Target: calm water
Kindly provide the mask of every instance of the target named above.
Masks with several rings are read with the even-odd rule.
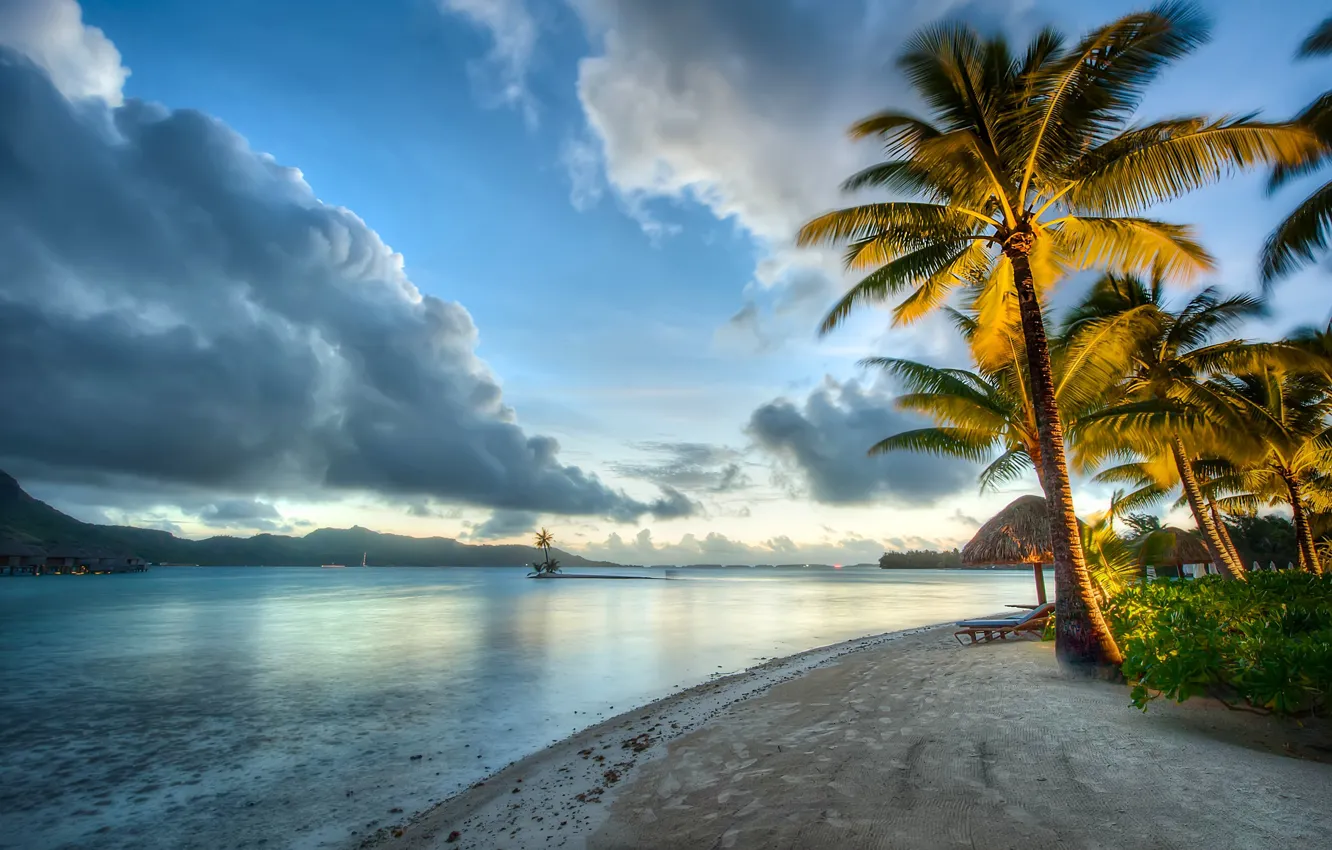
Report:
[[[602,718],[760,660],[866,635],[998,611],[1005,603],[1034,601],[1031,573],[739,568],[677,571],[666,581],[527,581],[520,570],[455,568],[159,568],[141,575],[2,579],[0,588],[0,848],[104,848],[343,847],[365,833],[436,801],[511,761]]]

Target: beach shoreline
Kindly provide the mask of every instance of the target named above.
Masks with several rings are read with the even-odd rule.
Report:
[[[765,662],[615,716],[512,764],[470,788],[354,846],[379,850],[581,848],[678,848],[857,847],[986,848],[1332,846],[1332,813],[1321,804],[1332,794],[1332,723],[1264,717],[1199,698],[1180,705],[1158,699],[1145,714],[1132,707],[1124,685],[1066,677],[1058,671],[1051,645],[1030,639],[959,648],[946,624],[856,639]]]
[[[696,730],[729,707],[854,653],[880,648],[907,637],[951,628],[950,622],[864,636],[767,660],[735,673],[720,676],[610,717],[514,762],[398,824],[384,826],[347,844],[347,848],[401,850],[432,847],[493,848],[500,841],[511,850],[582,845],[603,823],[611,801],[639,767],[665,755],[669,742]]]

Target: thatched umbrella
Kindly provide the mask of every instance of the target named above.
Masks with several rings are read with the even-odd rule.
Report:
[[[1208,564],[1211,560],[1211,556],[1205,545],[1198,536],[1177,527],[1167,526],[1150,533],[1143,545],[1140,556],[1140,561],[1144,567],[1149,564],[1154,567],[1172,567],[1178,570],[1187,564]]]
[[[1042,565],[1053,561],[1049,516],[1045,498],[1027,494],[1015,500],[984,524],[962,550],[962,562],[968,565],[991,565],[1000,566],[1030,564],[1034,566],[1038,602],[1043,605],[1047,601]]]

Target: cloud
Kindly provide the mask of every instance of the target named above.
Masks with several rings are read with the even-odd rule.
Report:
[[[596,140],[583,135],[566,139],[561,149],[560,159],[570,179],[570,203],[580,212],[590,210],[598,204],[603,194],[603,180],[601,176],[600,155]]]
[[[853,504],[879,501],[904,506],[926,506],[975,486],[976,468],[964,462],[905,452],[869,457],[868,448],[885,437],[926,424],[894,408],[890,394],[877,387],[865,391],[855,379],[842,383],[827,377],[800,406],[782,397],[766,403],[753,412],[746,430],[758,446],[775,458],[798,486],[816,501],[829,504]]]
[[[0,0],[0,46],[9,47],[26,56],[47,72],[56,88],[67,97],[73,99],[97,97],[116,107],[122,102],[122,88],[131,71],[122,66],[119,52],[101,29],[83,24],[81,6],[74,0]]]
[[[611,469],[620,475],[650,481],[664,487],[678,488],[683,490],[722,493],[743,489],[749,486],[750,481],[742,466],[743,453],[729,447],[687,442],[645,442],[632,446],[640,451],[657,457],[657,461],[649,463],[619,462],[610,464]]]
[[[286,522],[276,507],[271,504],[254,499],[229,499],[219,501],[205,506],[196,513],[202,523],[212,528],[230,528],[251,529],[259,531],[286,531],[291,529],[291,524]]]
[[[814,3],[797,0],[672,0],[666,3],[625,0],[572,0],[599,50],[579,63],[578,92],[589,131],[600,140],[607,183],[633,207],[641,209],[653,199],[689,200],[708,208],[718,219],[730,219],[755,239],[759,261],[742,307],[726,330],[727,337],[752,337],[762,351],[793,335],[808,338],[815,326],[809,315],[827,309],[844,283],[837,252],[793,250],[793,236],[803,221],[845,200],[837,189],[842,180],[875,157],[873,146],[851,144],[844,131],[852,121],[882,108],[914,106],[905,82],[888,67],[902,39],[929,20],[966,7],[968,17],[994,20],[1027,3],[1023,0],[1009,2],[830,0]]]
[[[715,532],[701,536],[686,534],[676,543],[655,544],[650,530],[643,529],[629,539],[613,532],[603,541],[591,543],[580,549],[579,553],[591,558],[631,564],[764,564],[815,563],[826,564],[875,563],[886,548],[884,541],[851,535],[841,540],[815,544],[799,544],[783,534],[755,544],[746,544]]]
[[[536,105],[527,86],[527,76],[537,39],[537,25],[523,0],[437,0],[443,11],[461,16],[487,31],[494,43],[484,61],[469,63],[469,73],[487,101],[495,104],[519,108],[530,126],[537,121]]]
[[[535,513],[523,511],[497,510],[486,520],[470,527],[469,531],[463,535],[463,539],[481,541],[509,538],[529,532],[536,526],[538,517]]]
[[[982,522],[975,517],[964,513],[959,507],[954,512],[949,519],[969,529],[977,529],[981,526]]]
[[[523,431],[488,366],[475,355],[479,332],[462,305],[419,292],[404,272],[403,260],[351,211],[321,202],[297,169],[281,166],[210,115],[129,100],[119,107],[67,101],[41,69],[9,50],[0,49],[0,337],[0,392],[14,410],[40,410],[42,415],[0,417],[0,465],[33,478],[107,475],[236,495],[371,491],[403,500],[429,498],[501,509],[592,515],[628,522],[650,511],[676,517],[688,508],[675,491],[642,502],[561,461],[556,440]]]

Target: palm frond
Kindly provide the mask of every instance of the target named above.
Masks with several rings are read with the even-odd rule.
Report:
[[[1072,210],[1086,214],[1115,215],[1131,213],[1183,195],[1246,167],[1300,162],[1319,151],[1322,143],[1308,128],[1293,124],[1264,123],[1247,116],[1209,120],[1202,117],[1171,119],[1128,131],[1091,150],[1069,169],[1071,187],[1063,200]]]
[[[941,242],[927,245],[897,258],[868,275],[850,289],[835,305],[820,325],[819,332],[825,334],[836,328],[856,306],[885,302],[905,290],[919,285],[944,272],[964,257],[972,248],[971,244],[963,242]]]
[[[1082,151],[1089,140],[1096,144],[1107,140],[1118,126],[1132,115],[1147,87],[1167,63],[1188,53],[1207,39],[1208,22],[1195,5],[1169,1],[1147,11],[1130,14],[1087,34],[1079,45],[1041,70],[1043,79],[1033,82],[1040,95],[1031,98],[1030,136],[1025,140],[1028,151],[1020,194],[1023,199],[1039,170],[1056,174],[1072,153]]]
[[[909,451],[947,457],[954,457],[982,463],[991,455],[996,437],[991,431],[944,427],[935,427],[906,431],[881,440],[873,445],[868,452],[871,456],[897,451]]]
[[[1058,243],[1074,268],[1102,268],[1114,273],[1129,275],[1133,274],[1160,273],[1182,280],[1187,280],[1214,267],[1214,258],[1193,238],[1191,228],[1144,218],[1122,217],[1092,217],[1070,216],[1050,223]]]
[[[1316,190],[1291,213],[1268,239],[1264,246],[1261,261],[1261,276],[1265,286],[1315,260],[1328,249],[1329,242],[1332,238],[1332,181]]]
[[[797,236],[797,244],[801,247],[876,239],[892,244],[898,253],[937,239],[956,240],[973,233],[978,223],[975,219],[947,206],[921,202],[893,202],[862,205],[833,211],[813,219],[802,227]]]
[[[1002,453],[981,472],[979,478],[979,488],[982,493],[997,491],[1002,485],[1010,483],[1022,477],[1025,473],[1034,469],[1033,461],[1024,449],[1012,448]]]
[[[1298,57],[1308,57],[1324,55],[1332,53],[1332,16],[1323,20],[1305,40],[1301,45],[1297,53]]]

